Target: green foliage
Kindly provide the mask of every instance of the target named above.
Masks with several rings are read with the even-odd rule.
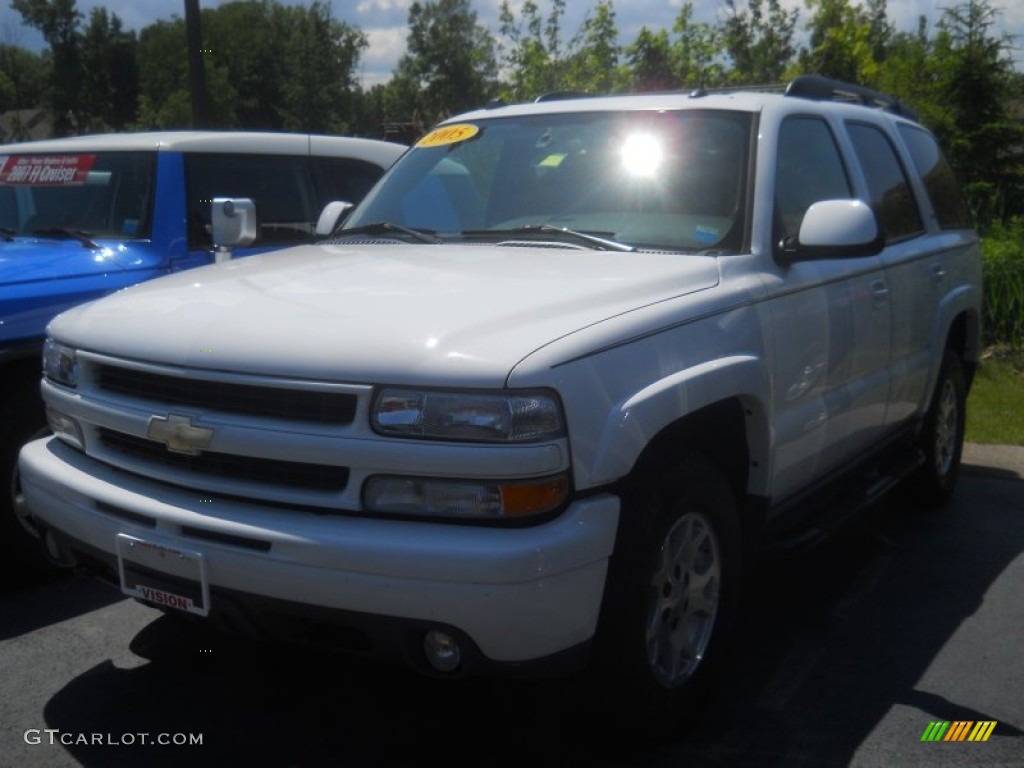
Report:
[[[47,64],[42,56],[14,45],[0,44],[0,112],[12,109],[26,109],[39,106],[39,95],[44,90],[48,77]]]
[[[709,87],[720,86],[725,82],[726,74],[721,58],[725,47],[722,30],[704,22],[694,22],[693,17],[693,5],[687,1],[682,7],[674,23],[673,30],[678,37],[673,45],[673,66],[677,79],[685,85],[696,87]]]
[[[609,93],[624,89],[627,81],[619,69],[620,48],[617,43],[619,35],[612,1],[598,1],[593,13],[587,13],[580,34],[573,39],[570,52],[567,58],[566,90],[588,93]]]
[[[137,108],[139,80],[137,57],[137,41],[135,35],[124,30],[120,19],[103,8],[94,8],[81,38],[80,46],[83,71],[82,123],[79,127],[81,131],[123,130],[134,121]]]
[[[565,11],[565,0],[552,0],[551,8],[546,18],[541,16],[538,5],[531,0],[522,3],[518,20],[512,10],[508,0],[503,0],[500,12],[500,27],[502,62],[509,75],[509,79],[502,90],[502,98],[508,101],[526,101],[546,93],[569,90],[566,75],[567,65],[563,53],[565,45],[562,39],[561,21]]]
[[[982,241],[984,293],[983,304],[983,329],[987,344],[1003,343],[1024,349],[1024,218],[1016,218],[1005,225],[996,223]]]
[[[75,0],[11,0],[11,7],[20,13],[25,23],[39,30],[50,47],[51,59],[50,81],[47,90],[47,103],[54,116],[55,133],[61,135],[72,132],[81,121],[83,108],[81,83],[82,79],[82,67],[79,28],[82,16],[76,7]]]
[[[626,68],[630,75],[631,89],[636,92],[672,90],[682,86],[675,74],[672,59],[672,52],[667,30],[662,29],[655,33],[646,27],[642,27],[634,43],[625,49]]]
[[[734,65],[728,77],[730,81],[737,84],[767,84],[781,81],[784,71],[796,52],[793,38],[799,11],[784,9],[778,0],[767,0],[767,9],[761,0],[748,0],[746,8],[738,9],[735,0],[726,0],[727,17],[724,23],[724,45]]]
[[[966,439],[972,442],[1017,445],[1024,445],[1024,354],[1003,350],[993,350],[983,359],[974,380],[967,407]]]
[[[876,83],[892,30],[886,18],[884,0],[872,0],[865,6],[851,4],[850,0],[805,0],[812,15],[807,25],[810,34],[809,47],[800,52],[799,70],[871,86]]]
[[[472,11],[468,0],[436,0],[425,2],[414,2],[409,10],[407,52],[401,59],[395,74],[395,89],[413,98],[405,106],[407,114],[415,110],[429,122],[435,122],[444,116],[484,105],[495,96],[497,89],[497,64],[494,41],[487,29],[478,23],[476,13]]]
[[[202,11],[202,25],[205,72],[213,127],[340,133],[350,130],[358,87],[354,79],[358,59],[367,42],[362,32],[331,18],[328,4],[316,1],[307,6],[286,6],[272,0],[242,0]],[[170,21],[160,21],[144,29],[140,36],[141,90],[138,125],[148,128],[180,128],[192,125],[188,81],[188,64],[184,21],[176,17]]]
[[[518,20],[507,1],[502,3],[501,10],[501,50],[504,69],[510,73],[500,95],[507,101],[527,101],[545,94],[568,92],[596,94],[620,91],[629,88],[631,75],[619,65],[622,51],[618,43],[619,33],[611,0],[600,0],[586,16],[578,32],[566,41],[563,37],[561,24],[565,9],[564,0],[554,0],[546,17],[542,17],[537,3],[528,1],[523,3]]]

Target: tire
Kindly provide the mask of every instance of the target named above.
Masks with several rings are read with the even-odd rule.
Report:
[[[685,461],[662,475],[654,488],[640,490],[624,504],[619,538],[609,572],[608,588],[598,641],[598,674],[603,682],[614,685],[620,695],[610,698],[632,716],[640,713],[648,726],[663,727],[677,722],[708,694],[721,669],[738,607],[742,566],[742,546],[735,497],[723,474],[713,465],[700,459]]]
[[[31,410],[26,412],[8,414],[6,427],[0,435],[0,548],[5,568],[33,574],[42,573],[56,569],[45,558],[38,532],[30,518],[21,490],[17,461],[21,447],[28,441],[49,433],[40,414]]]
[[[921,468],[912,476],[909,486],[917,502],[927,507],[938,507],[948,502],[954,491],[959,473],[965,430],[966,400],[967,386],[962,364],[958,356],[950,350],[945,350],[932,399],[924,421],[919,444],[925,460]]]

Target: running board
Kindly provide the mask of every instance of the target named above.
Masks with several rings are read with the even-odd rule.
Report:
[[[918,469],[925,462],[923,452],[902,450],[883,453],[877,460],[817,491],[792,510],[787,510],[786,517],[799,519],[801,524],[789,526],[769,538],[767,544],[770,548],[788,551],[805,550],[812,548],[880,499]]]

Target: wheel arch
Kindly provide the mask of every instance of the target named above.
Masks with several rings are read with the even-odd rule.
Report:
[[[981,333],[979,312],[971,310],[963,310],[953,318],[945,336],[945,343],[942,349],[948,349],[955,353],[963,364],[966,381],[969,389],[980,358],[980,339]]]
[[[660,380],[625,399],[609,411],[597,442],[588,474],[591,485],[624,481],[666,466],[686,454],[701,454],[721,466],[739,500],[748,494],[760,495],[767,492],[770,457],[770,418],[764,393],[768,392],[767,376],[762,359],[752,356],[738,356],[710,361]]]

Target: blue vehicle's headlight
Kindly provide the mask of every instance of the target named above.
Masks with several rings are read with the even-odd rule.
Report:
[[[51,339],[47,339],[44,345],[43,354],[43,374],[49,381],[68,387],[77,387],[78,381],[78,371],[76,350]]]

